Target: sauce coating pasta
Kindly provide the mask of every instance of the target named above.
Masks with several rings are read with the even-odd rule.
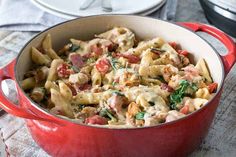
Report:
[[[116,27],[108,31],[95,36],[95,38],[88,41],[73,39],[58,52],[53,49],[51,35],[47,34],[40,48],[32,47],[31,56],[33,64],[32,68],[24,75],[24,79],[21,83],[22,88],[26,91],[33,100],[53,114],[69,118],[80,123],[84,123],[90,125],[101,125],[109,127],[133,127],[152,126],[171,121],[181,118],[197,110],[207,103],[217,89],[217,83],[213,82],[207,64],[203,58],[198,61],[196,65],[190,62],[188,56],[190,52],[186,50],[182,50],[180,45],[174,42],[167,42],[158,37],[143,41],[137,41],[135,35],[130,29],[122,27]]]

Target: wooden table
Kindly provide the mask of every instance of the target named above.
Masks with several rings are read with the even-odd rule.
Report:
[[[191,156],[192,157],[206,156],[209,157],[219,157],[223,156],[228,157],[236,157],[236,66],[234,66],[231,71],[228,75],[225,81],[224,89],[218,109],[213,123],[211,127],[208,135],[199,147]],[[4,137],[6,145],[8,146],[8,150],[11,156],[32,157],[48,157],[49,155],[40,148],[33,140],[29,134],[23,119],[12,116],[8,114],[4,114],[4,115],[0,117],[0,127]],[[15,57],[24,44],[33,36],[37,33],[29,32],[16,32],[0,31],[0,66],[3,66]],[[217,50],[225,51],[221,44],[205,34],[200,34],[216,47]],[[182,18],[183,12],[177,13],[177,18],[180,21],[189,21],[189,15],[184,17],[185,19]],[[191,19],[205,22],[202,14],[196,17],[200,18],[198,19],[195,17]],[[189,6],[185,5],[185,0],[179,0],[183,2],[182,9]],[[199,14],[199,9],[195,9],[195,13]],[[194,14],[193,12],[190,13]]]

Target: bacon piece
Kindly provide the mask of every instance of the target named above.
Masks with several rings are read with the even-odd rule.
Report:
[[[98,115],[96,115],[86,118],[85,123],[86,124],[94,124],[103,125],[108,124],[108,120],[105,118]]]
[[[164,83],[161,83],[161,89],[164,90],[168,91],[169,92],[173,92],[175,90],[173,88],[168,85]]]
[[[117,56],[126,58],[127,60],[128,58],[128,62],[131,63],[137,63],[141,60],[140,57],[137,56],[132,54],[123,54],[119,53],[121,54],[117,54]]]
[[[91,52],[93,52],[98,56],[102,55],[103,54],[103,50],[101,46],[98,44],[93,44],[95,45],[91,45],[90,48]]]
[[[118,113],[119,112],[122,110],[122,106],[127,102],[126,98],[124,96],[120,96],[115,94],[113,96],[109,98],[107,102],[108,102],[109,106],[115,111]]]
[[[71,55],[70,53],[69,60],[73,63],[71,64],[77,68],[82,68],[84,64],[83,59],[80,54],[75,53],[72,53]]]

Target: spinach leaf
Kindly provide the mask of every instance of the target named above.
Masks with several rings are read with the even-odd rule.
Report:
[[[107,56],[110,57],[108,56],[112,57],[112,52],[108,51],[108,52]]]
[[[117,118],[111,113],[113,112],[111,112],[107,109],[102,109],[99,114],[101,115],[99,116],[106,117],[107,117],[113,121],[117,121]]]
[[[147,102],[151,105],[149,106],[154,106],[156,104],[154,102],[150,101]]]
[[[143,120],[144,118],[145,112],[139,112],[135,115],[135,119],[139,120]]]
[[[186,80],[182,80],[180,83],[180,87],[169,96],[170,102],[170,108],[173,109],[177,109],[176,105],[181,102],[184,96],[192,93],[193,92],[194,92],[198,89],[196,85],[192,83],[190,83]],[[189,92],[189,90],[192,90],[192,92]]]
[[[117,90],[113,91],[112,93],[117,95],[120,96],[126,96],[124,94]]]
[[[164,80],[163,76],[157,76],[157,78],[155,79],[157,79],[163,83],[168,83]]]
[[[110,63],[112,67],[114,70],[118,70],[121,66],[121,65],[116,59],[112,58],[111,57]]]
[[[86,62],[89,64],[95,62],[96,60],[96,58],[94,57],[90,57],[92,58],[88,58]]]
[[[192,90],[197,91],[198,90],[198,86],[197,88],[196,83],[195,85],[193,82],[191,86]]]
[[[159,55],[164,52],[166,52],[166,51],[159,48],[151,48],[151,52],[152,52]]]
[[[112,82],[112,86],[114,86],[118,84],[117,82]]]
[[[75,66],[73,66],[71,67],[74,72],[79,73],[81,71]]]
[[[86,105],[80,104],[79,107],[81,110],[86,107]]]
[[[69,51],[73,52],[77,51],[80,47],[81,46],[75,45],[71,43],[69,50]]]

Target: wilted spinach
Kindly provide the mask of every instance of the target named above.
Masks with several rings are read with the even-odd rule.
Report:
[[[183,100],[184,96],[188,95],[192,95],[190,94],[194,92],[198,89],[197,87],[194,83],[190,83],[186,80],[182,80],[180,83],[180,87],[176,90],[169,96],[170,104],[170,108],[173,109],[177,109],[176,106],[179,102],[180,104],[182,100]]]

